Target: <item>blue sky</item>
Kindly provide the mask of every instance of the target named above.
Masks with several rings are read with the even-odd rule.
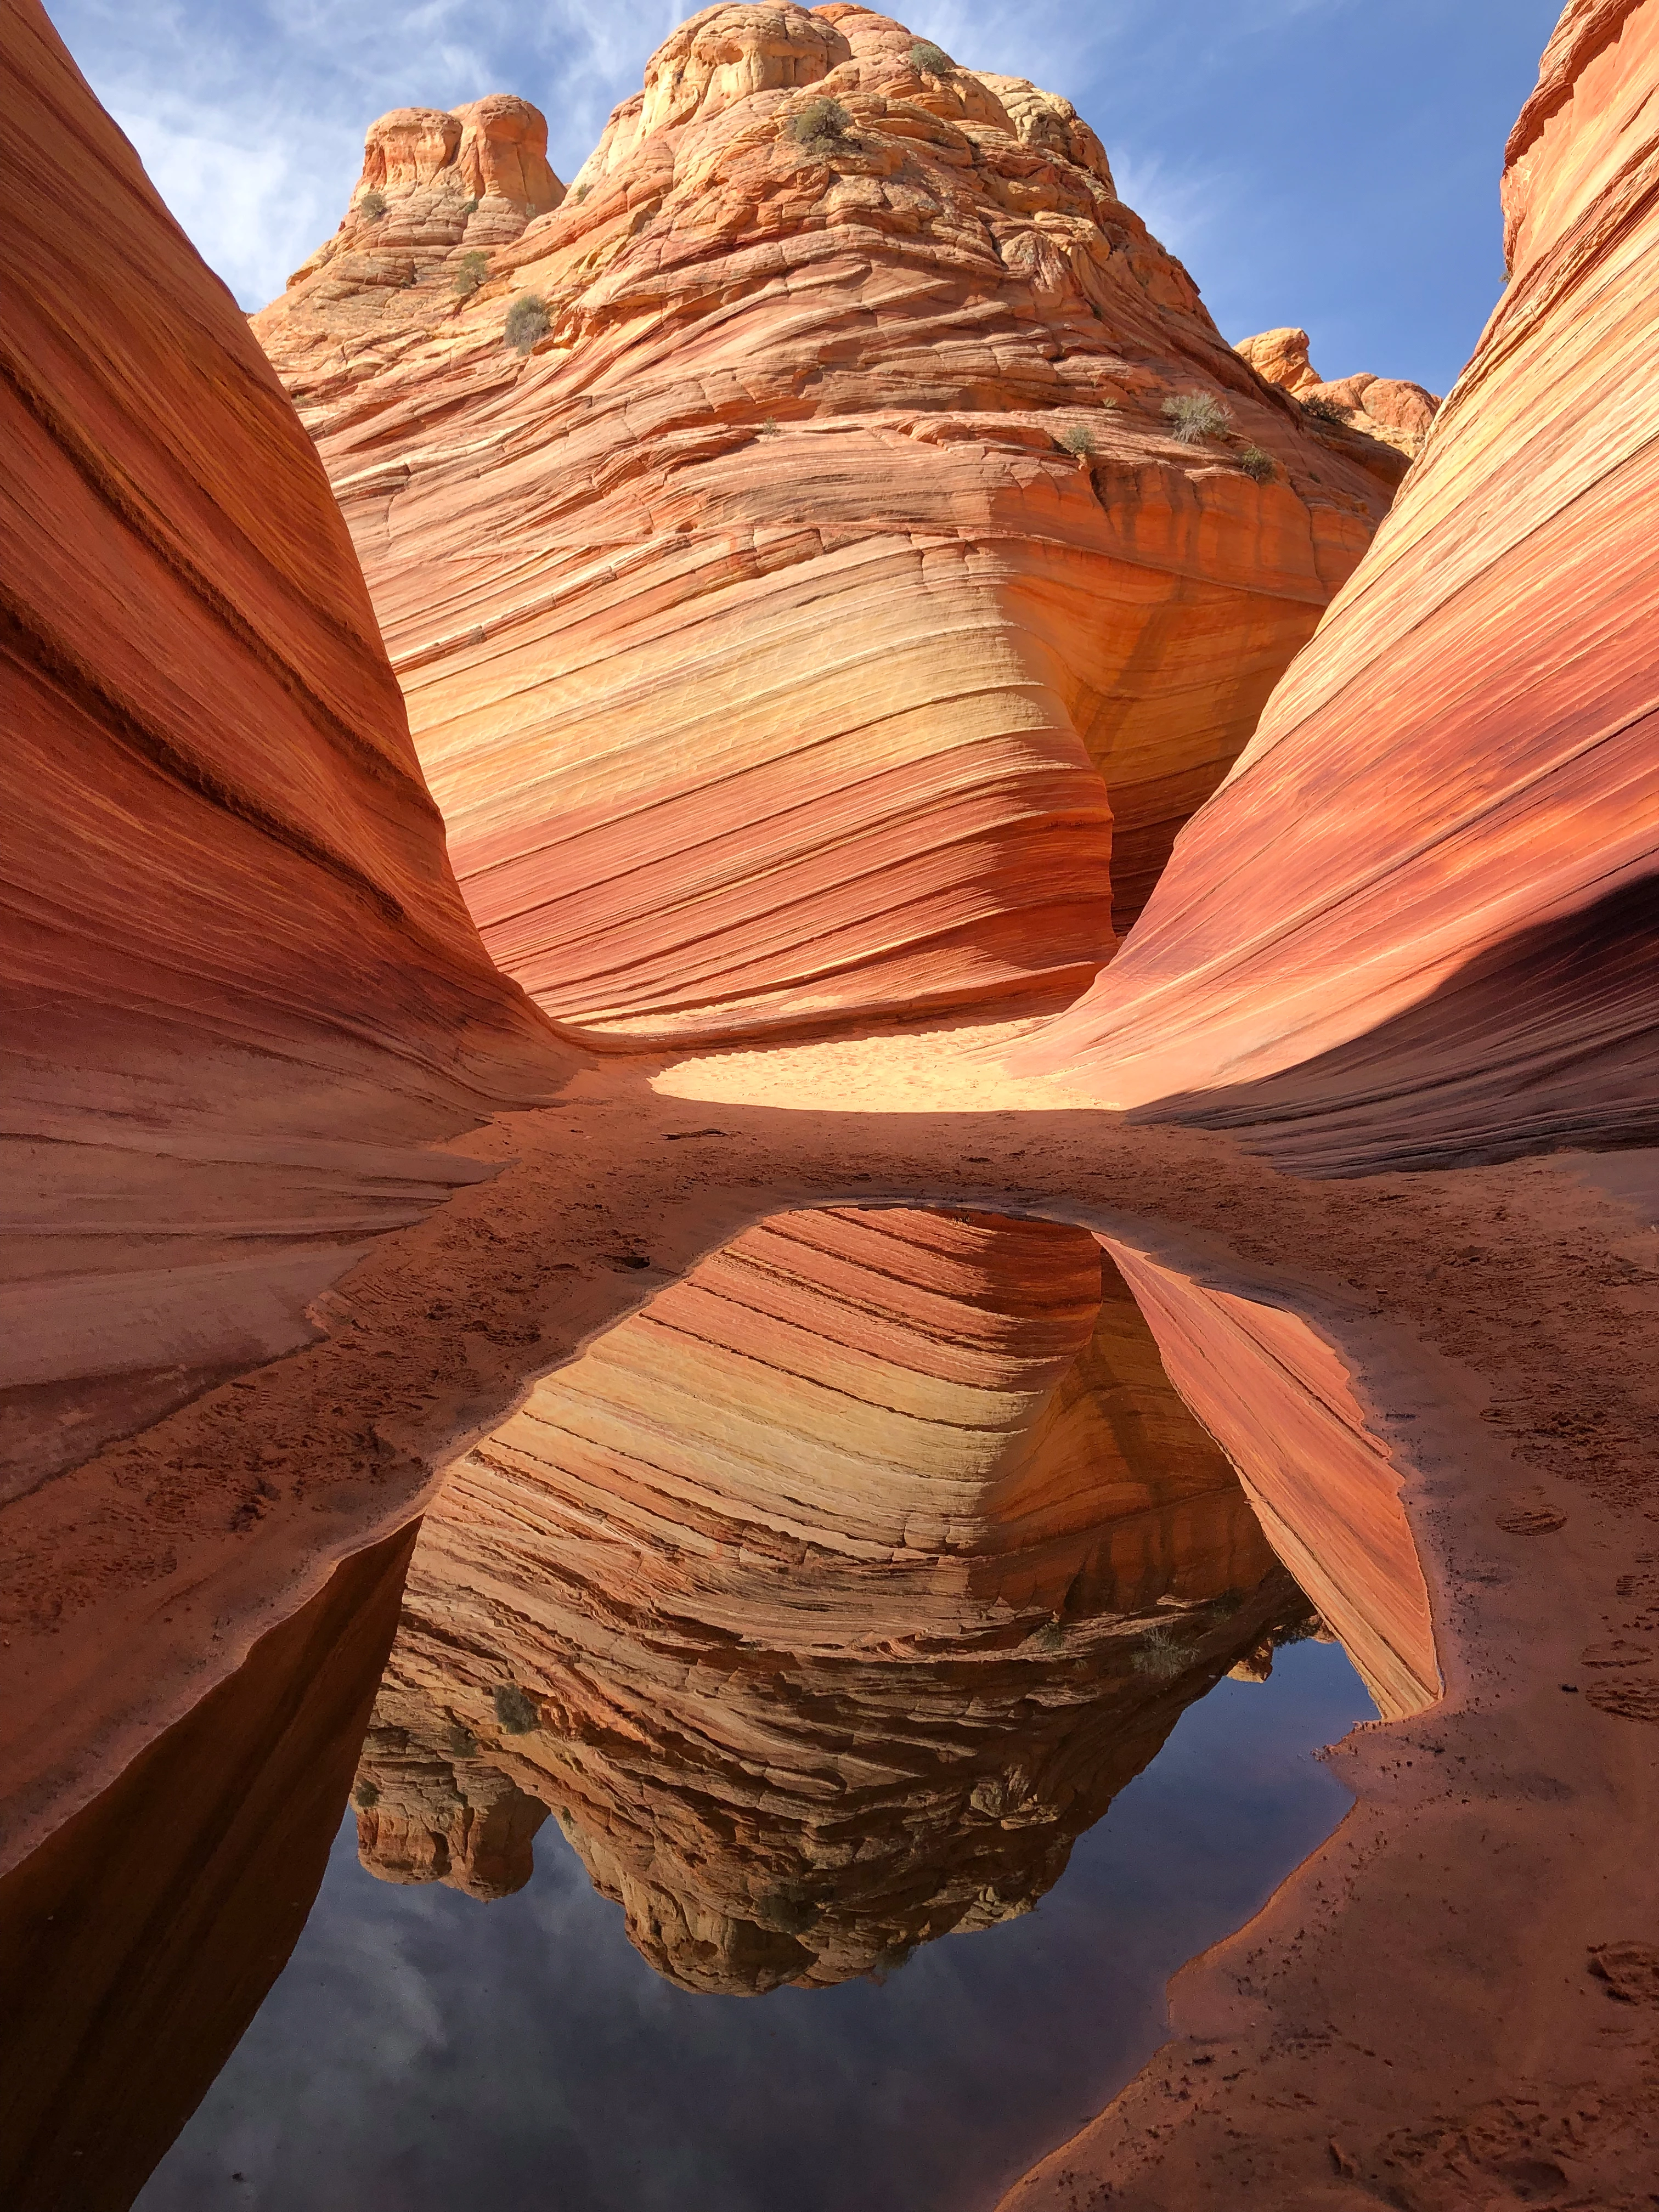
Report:
[[[1558,0],[917,0],[902,18],[967,64],[1023,75],[1071,98],[1106,140],[1123,196],[1188,265],[1229,338],[1287,322],[1310,329],[1316,365],[1329,378],[1365,368],[1449,387],[1497,297],[1502,276],[1498,185],[1503,143],[1559,10]],[[554,166],[567,179],[590,149],[612,105],[638,88],[646,57],[690,8],[647,0],[58,0],[50,9],[73,53],[204,255],[249,308],[263,303],[338,220],[358,170],[365,125],[394,105],[452,106],[495,89],[522,93],[548,112]]]

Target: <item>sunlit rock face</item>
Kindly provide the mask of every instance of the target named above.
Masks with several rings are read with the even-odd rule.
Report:
[[[423,329],[429,318],[430,294],[405,298],[413,287],[450,283],[471,266],[465,257],[512,243],[534,217],[557,207],[565,190],[546,161],[546,119],[531,102],[496,94],[449,112],[422,108],[395,109],[373,124],[367,133],[362,170],[340,228],[288,281],[317,306],[326,305],[337,335],[382,344]]]
[[[1285,390],[1306,405],[1316,422],[1340,420],[1344,425],[1389,445],[1413,459],[1421,452],[1441,399],[1416,383],[1364,372],[1335,380],[1323,380],[1311,364],[1307,331],[1286,326],[1240,340],[1237,350],[1268,381]]]
[[[745,1233],[536,1389],[520,1413],[459,1464],[425,1522],[358,1781],[363,1863],[393,1880],[461,1879],[455,1838],[482,1802],[481,1772],[516,1785],[520,1879],[528,1873],[531,1820],[550,1806],[600,1888],[623,1902],[634,1943],[683,1985],[728,1991],[827,1984],[895,1964],[916,1943],[1025,1911],[1062,1872],[1073,1842],[1158,1749],[1182,1708],[1308,1608],[1274,1557],[1228,1462],[1164,1378],[1154,1342],[1121,1280],[1085,1230],[985,1216],[832,1211],[776,1217]]]
[[[217,1379],[308,1340],[306,1305],[383,1230],[413,1222],[472,1172],[425,1149],[532,1087],[544,1024],[487,958],[457,890],[350,542],[313,449],[232,299],[188,244],[34,3],[3,15],[5,351],[0,545],[9,629],[5,658],[3,1012],[8,1186],[14,1193],[0,1304],[9,1389],[0,1417],[0,1498],[14,1497]]]
[[[1566,10],[1509,145],[1504,191],[1510,282],[1385,527],[1310,646],[1279,687],[1240,765],[1186,831],[1129,947],[1085,998],[1020,1059],[1120,1104],[1241,1129],[1284,1163],[1327,1171],[1498,1158],[1555,1144],[1650,1142],[1659,1131],[1652,981],[1659,945],[1659,669],[1651,647],[1659,604],[1650,520],[1659,482],[1659,359],[1653,339],[1659,276],[1659,197],[1652,191],[1659,9],[1588,0]]]
[[[1269,690],[1367,544],[1403,468],[1392,449],[1309,418],[1223,343],[1186,272],[1117,196],[1104,150],[1068,103],[1024,82],[956,66],[893,21],[850,5],[708,9],[672,33],[559,204],[467,275],[453,118],[407,111],[370,134],[399,148],[399,181],[362,185],[340,236],[254,324],[316,439],[354,534],[466,897],[493,957],[550,1012],[597,1041],[682,1042],[1085,986],[1144,903],[1175,833],[1243,746]]]

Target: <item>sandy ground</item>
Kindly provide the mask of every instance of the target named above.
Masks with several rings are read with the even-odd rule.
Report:
[[[1563,1156],[1455,1173],[1298,1182],[1210,1133],[1131,1127],[1049,1084],[1003,1079],[995,1062],[1018,1024],[878,1035],[653,1064],[618,1058],[586,1066],[556,1106],[501,1117],[452,1148],[494,1170],[416,1227],[387,1237],[318,1304],[316,1344],[210,1393],[14,1508],[0,1577],[0,1835],[10,1865],[235,1665],[258,1633],[320,1587],[335,1561],[417,1513],[453,1454],[499,1422],[528,1386],[749,1221],[795,1205],[902,1200],[1038,1212],[1113,1231],[1207,1282],[1294,1307],[1337,1349],[1399,1464],[1431,1594],[1447,1695],[1428,1715],[1358,1732],[1334,1755],[1358,1802],[1339,1832],[1248,1928],[1177,1978],[1172,2041],[1097,2122],[1011,2193],[1020,2212],[1075,2208],[1581,2206],[1607,2212],[1659,2203],[1659,1503],[1652,1443],[1659,1404],[1659,1251],[1650,1158]]]

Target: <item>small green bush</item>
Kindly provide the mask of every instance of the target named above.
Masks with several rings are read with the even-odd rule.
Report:
[[[472,1732],[459,1722],[453,1722],[447,1732],[445,1740],[447,1747],[453,1757],[471,1757],[477,1750],[477,1741]]]
[[[1065,1650],[1066,1639],[1064,1626],[1059,1620],[1051,1620],[1038,1629],[1031,1640],[1035,1649],[1048,1655]]]
[[[546,304],[537,295],[526,292],[519,295],[509,307],[504,323],[504,337],[507,343],[521,355],[527,355],[539,340],[547,335],[551,326]]]
[[[380,1801],[380,1794],[376,1785],[371,1781],[366,1779],[357,1783],[353,1792],[353,1802],[360,1809],[368,1810],[376,1806]]]
[[[588,196],[591,187],[586,182],[582,182],[575,186],[569,197],[576,204],[580,204]]]
[[[371,188],[358,200],[356,211],[361,217],[370,222],[378,222],[386,215],[388,204],[384,195],[377,189]]]
[[[781,434],[779,424],[773,418],[766,418],[758,427],[757,435],[763,437],[775,437]]]
[[[954,72],[956,66],[951,58],[938,45],[929,41],[918,41],[909,51],[908,58],[912,66],[923,72],[939,76]]]
[[[477,198],[469,198],[462,205],[460,212],[464,217],[469,217],[478,210],[479,203]]]
[[[488,256],[481,251],[472,250],[463,254],[458,264],[453,288],[457,297],[464,299],[469,297],[479,289],[486,279],[489,272]]]
[[[540,1726],[540,1717],[537,1707],[526,1692],[515,1683],[508,1682],[496,1686],[493,1694],[493,1704],[496,1717],[504,1732],[510,1735],[523,1735],[535,1731]]]
[[[1317,420],[1341,425],[1346,424],[1347,416],[1339,405],[1325,395],[1316,394],[1300,400],[1304,413]]]
[[[1258,446],[1251,444],[1243,448],[1238,458],[1240,467],[1259,484],[1273,481],[1275,468],[1272,457]]]
[[[1056,434],[1056,442],[1065,450],[1080,458],[1091,458],[1095,450],[1094,433],[1087,424],[1072,423],[1062,428]]]
[[[1229,410],[1208,393],[1189,392],[1169,395],[1162,404],[1162,415],[1171,422],[1174,438],[1183,444],[1197,445],[1207,437],[1222,435],[1231,428],[1232,417]]]
[[[824,94],[809,100],[790,118],[785,127],[785,136],[819,159],[827,159],[850,145],[849,131],[852,117],[838,101]]]

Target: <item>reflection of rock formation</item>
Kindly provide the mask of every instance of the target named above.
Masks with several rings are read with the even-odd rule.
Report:
[[[101,1794],[0,1882],[0,2201],[12,2212],[123,2212],[199,2100],[286,1963],[319,1889],[392,1632],[413,1529],[348,1559],[314,1599],[255,1644],[246,1660]]]
[[[1659,1130],[1659,1048],[1652,982],[1659,952],[1659,665],[1653,650],[1659,595],[1650,520],[1659,493],[1659,367],[1653,332],[1659,232],[1652,110],[1659,9],[1575,3],[1565,14],[1510,143],[1504,191],[1511,280],[1382,534],[1271,701],[1239,768],[1187,830],[1130,945],[1087,996],[1018,1059],[1112,1102],[1251,1131],[1276,1158],[1326,1169],[1494,1158],[1559,1143],[1650,1143]]]
[[[1322,379],[1310,362],[1309,333],[1297,328],[1280,328],[1242,340],[1236,349],[1267,380],[1286,391],[1312,411],[1316,420],[1333,420],[1390,445],[1413,459],[1421,452],[1441,399],[1413,382],[1361,373],[1334,381]]]
[[[424,1149],[526,1088],[534,1014],[489,963],[458,893],[351,546],[313,451],[234,303],[190,246],[32,0],[0,20],[7,282],[0,385],[0,590],[5,606],[3,1009],[9,1183],[25,1211],[9,1224],[0,1325],[7,1355],[1,1497],[27,1487],[222,1376],[307,1340],[305,1305],[380,1232],[416,1220],[472,1171]]]
[[[427,1520],[359,1781],[364,1863],[394,1879],[477,1880],[458,1842],[483,1820],[489,1769],[556,1812],[599,1887],[624,1903],[634,1942],[664,1972],[699,1989],[828,1983],[891,1962],[920,1941],[1025,1911],[1062,1871],[1072,1842],[1157,1750],[1180,1710],[1304,1605],[1271,1553],[1228,1464],[1165,1381],[1146,1325],[1088,1231],[1050,1223],[908,1212],[779,1216],[742,1236],[532,1392],[523,1410],[460,1464]],[[531,1817],[521,1798],[503,1813],[527,1872]]]
[[[1106,1246],[1139,1301],[1172,1383],[1227,1450],[1270,1540],[1327,1625],[1338,1634],[1385,1719],[1419,1711],[1438,1698],[1439,1677],[1427,1590],[1394,1472],[1383,1450],[1369,1433],[1341,1363],[1304,1322],[1284,1309],[1204,1286],[1115,1240]]]
[[[1401,471],[1385,448],[1327,435],[1252,375],[1217,333],[1188,275],[1117,197],[1102,146],[1066,102],[1018,80],[936,66],[902,25],[840,2],[811,12],[785,1],[711,8],[672,33],[561,204],[491,257],[482,288],[467,294],[450,118],[413,110],[375,127],[423,130],[421,182],[385,185],[386,213],[364,218],[373,160],[341,235],[256,322],[321,450],[355,535],[466,896],[495,957],[551,1012],[610,1040],[688,1039],[1086,982],[1145,900],[1181,823],[1225,772],[1279,673],[1365,545]],[[1202,402],[1178,440],[1164,402]],[[510,308],[527,349],[502,343]]]

